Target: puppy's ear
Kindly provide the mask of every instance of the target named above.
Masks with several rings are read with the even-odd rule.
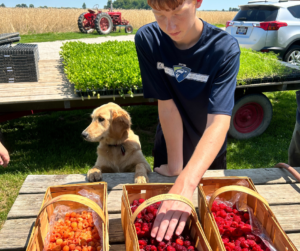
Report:
[[[112,134],[119,138],[123,136],[123,133],[129,129],[131,125],[131,119],[128,113],[122,110],[117,110],[119,111],[114,110],[113,112],[112,110],[112,115],[111,130],[111,134]]]

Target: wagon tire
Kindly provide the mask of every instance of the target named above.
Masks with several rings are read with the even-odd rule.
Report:
[[[133,27],[130,25],[126,25],[125,28],[125,33],[129,33],[129,34],[133,32]]]
[[[98,33],[101,35],[101,34],[106,35],[110,33],[112,31],[113,27],[113,22],[109,14],[105,13],[102,13],[98,14],[95,20],[95,27]]]
[[[233,138],[241,140],[242,139],[247,139],[261,135],[268,127],[272,119],[273,111],[272,104],[266,96],[262,94],[250,94],[243,96],[237,100],[233,109],[230,125],[230,128],[228,134]]]
[[[78,27],[80,31],[80,32],[85,33],[86,33],[89,31],[85,29],[83,25],[83,22],[85,18],[84,16],[86,13],[87,12],[83,13],[79,16],[78,21]]]

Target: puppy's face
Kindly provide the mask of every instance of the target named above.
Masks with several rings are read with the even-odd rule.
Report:
[[[94,110],[91,116],[92,118],[92,122],[82,133],[83,138],[88,141],[93,142],[98,142],[103,141],[107,144],[121,144],[126,137],[131,124],[131,120],[129,114],[119,106],[113,103],[108,103]]]

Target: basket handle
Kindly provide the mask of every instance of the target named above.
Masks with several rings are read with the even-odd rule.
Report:
[[[35,226],[37,226],[38,220],[40,215],[43,211],[45,209],[50,205],[54,203],[66,201],[72,202],[76,202],[84,205],[87,206],[96,212],[102,220],[104,223],[105,221],[105,217],[103,211],[97,203],[83,196],[71,194],[64,194],[66,195],[61,195],[56,197],[45,203],[38,214],[37,219],[35,223]]]
[[[245,193],[254,197],[263,203],[269,210],[272,216],[274,216],[273,212],[272,211],[269,206],[268,202],[259,194],[253,190],[250,189],[246,187],[235,185],[230,185],[232,186],[227,186],[220,188],[213,193],[210,199],[208,207],[210,211],[212,206],[212,205],[216,197],[223,193],[231,191],[235,191]]]
[[[191,207],[192,210],[191,213],[196,222],[198,221],[197,214],[195,209],[194,206],[190,200],[183,196],[175,194],[162,194],[150,198],[142,203],[135,211],[131,217],[131,221],[133,224],[138,214],[147,207],[157,202],[169,200],[179,201],[184,203]]]

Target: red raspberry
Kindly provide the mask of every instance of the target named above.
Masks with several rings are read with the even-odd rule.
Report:
[[[243,248],[242,251],[249,251],[249,249],[247,248]]]
[[[221,210],[220,213],[220,217],[225,218],[227,217],[227,212],[226,214],[225,210]]]
[[[153,212],[153,216],[155,217],[157,215],[158,209],[154,209]]]
[[[141,197],[138,201],[140,204],[144,202],[145,200],[142,198]]]
[[[148,214],[149,213],[153,213],[154,209],[155,210],[154,206],[151,205],[146,208]]]
[[[262,250],[259,245],[257,245],[253,247],[252,250],[253,251],[262,251]]]
[[[249,240],[255,240],[255,236],[250,234],[248,235],[246,235],[246,239]]]
[[[132,206],[131,208],[131,212],[134,213],[137,208],[136,206]]]
[[[235,240],[235,246],[236,246],[240,247],[241,245],[241,241],[237,240]]]
[[[167,251],[176,251],[174,247],[170,246],[168,246],[167,249]]]
[[[150,222],[151,220],[149,216],[148,215],[144,215],[144,219],[146,222]]]
[[[148,223],[142,223],[142,227],[148,227],[149,226]]]
[[[241,242],[241,247],[244,248],[249,248],[248,242],[246,240]]]
[[[136,222],[137,223],[141,223],[142,225],[143,221],[142,219],[136,219],[135,223]]]
[[[133,206],[138,206],[139,203],[138,200],[134,200],[132,203]]]
[[[237,223],[241,222],[241,218],[240,217],[235,215],[233,218],[233,221],[236,221]]]
[[[225,246],[225,250],[228,251],[232,251],[232,249],[231,248],[227,246],[226,248]]]
[[[221,209],[225,209],[227,206],[225,204],[221,203],[220,202],[219,206]]]
[[[227,206],[225,209],[226,212],[228,213],[232,213],[233,209],[231,207]]]
[[[236,214],[238,214],[238,210],[234,209],[233,208],[233,213]]]
[[[136,231],[138,235],[141,231],[141,228],[140,227],[136,227]]]
[[[251,233],[252,227],[251,229],[251,225],[247,224],[243,225],[245,226],[241,226],[243,227],[241,228],[244,233],[247,234]]]
[[[231,227],[236,228],[237,228],[239,224],[235,221],[234,221],[231,223]]]
[[[226,238],[222,238],[222,240],[224,244],[229,242],[229,238],[225,237]]]
[[[231,248],[232,250],[235,246],[235,244],[231,242],[226,243],[224,244],[225,246],[226,248],[226,246]]]
[[[147,245],[145,248],[145,251],[151,251],[151,247],[153,247],[151,245]]]
[[[165,247],[166,245],[166,243],[164,242],[159,242],[158,246],[161,247]]]
[[[238,240],[241,241],[241,242],[246,240],[245,237],[239,237]]]
[[[139,245],[147,246],[147,242],[144,240],[139,240],[138,243],[139,241]]]
[[[182,246],[183,246],[183,240],[179,238],[177,240],[176,238],[176,243]]]
[[[138,222],[134,223],[135,227],[137,227],[141,228],[142,224],[141,226],[141,223],[136,223]]]
[[[194,251],[196,249],[192,246],[189,246],[187,249],[187,251]]]
[[[185,241],[184,240],[183,245],[188,248],[190,245],[191,247],[191,242],[189,241]]]
[[[144,209],[141,211],[141,213],[143,216],[146,215],[147,211],[148,210]]]
[[[237,246],[232,250],[237,251],[241,251],[243,249],[241,247]]]
[[[152,251],[157,251],[157,250],[156,246],[152,245],[151,250]]]
[[[148,224],[149,229],[152,229],[153,222],[152,224],[151,222],[149,223]]]
[[[244,215],[243,215],[246,220],[249,220],[249,213],[244,213]]]
[[[142,214],[140,212],[137,216],[138,219],[142,219]]]
[[[147,215],[150,219],[150,221],[153,221],[154,217],[155,216],[151,213],[147,213],[149,214]]]

